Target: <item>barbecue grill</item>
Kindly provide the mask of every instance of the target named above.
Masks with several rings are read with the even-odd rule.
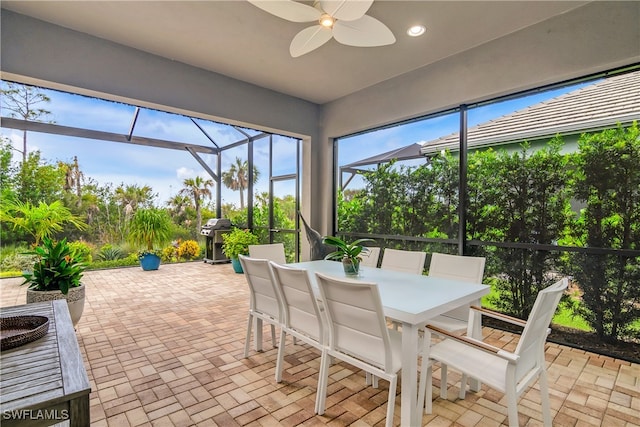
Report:
[[[200,234],[206,237],[206,246],[204,262],[211,263],[217,263],[228,262],[230,261],[225,255],[222,250],[222,243],[223,245],[222,235],[229,232],[232,227],[231,221],[229,219],[221,218],[211,218],[201,227]]]

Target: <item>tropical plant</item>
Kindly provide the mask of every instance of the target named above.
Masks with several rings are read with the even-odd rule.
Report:
[[[172,224],[170,216],[165,210],[156,208],[144,208],[136,210],[129,224],[129,233],[128,238],[131,244],[145,248],[139,255],[143,255],[146,253],[155,253],[154,246],[161,246],[170,241],[171,237]]]
[[[41,202],[36,206],[28,202],[24,203],[16,200],[11,201],[4,201],[0,208],[0,219],[13,224],[14,228],[20,229],[31,235],[35,240],[35,246],[39,245],[41,240],[46,237],[50,238],[56,232],[62,231],[64,224],[69,223],[81,230],[85,229],[87,226],[80,218],[75,215],[59,201],[55,201],[50,204]]]
[[[114,246],[110,244],[106,244],[101,247],[97,257],[101,261],[105,261],[116,260],[124,258],[126,255],[121,248]]]
[[[231,232],[222,234],[223,244],[222,249],[224,253],[228,258],[233,259],[238,258],[238,255],[249,255],[249,245],[254,245],[259,244],[259,238],[248,229],[234,228]]]
[[[356,240],[350,243],[338,237],[330,236],[323,236],[323,244],[331,245],[336,247],[336,251],[330,253],[325,256],[325,259],[345,260],[346,259],[350,260],[352,264],[359,265],[359,263],[362,259],[359,255],[364,251],[369,250],[361,244],[368,241],[372,242],[375,240],[366,238]]]
[[[74,257],[71,249],[65,238],[56,243],[51,239],[45,236],[42,246],[35,247],[33,251],[25,253],[28,255],[33,255],[37,256],[37,260],[33,265],[33,271],[22,274],[25,280],[21,285],[29,284],[29,289],[39,291],[52,291],[59,290],[66,295],[70,288],[77,287],[81,285],[80,281],[87,266]]]
[[[199,176],[194,177],[196,178],[188,178],[183,181],[184,188],[180,190],[180,194],[189,196],[193,199],[196,212],[197,226],[196,230],[200,230],[202,225],[202,215],[201,208],[202,202],[205,197],[211,198],[211,191],[209,187],[213,186],[213,179],[208,179],[206,180]]]
[[[222,174],[222,181],[226,187],[234,191],[240,191],[240,208],[244,210],[244,190],[248,187],[249,179],[249,170],[248,161],[243,161],[238,157],[236,157],[235,162],[230,167],[228,171]],[[258,169],[254,166],[253,169],[253,183],[257,182],[259,175]]]

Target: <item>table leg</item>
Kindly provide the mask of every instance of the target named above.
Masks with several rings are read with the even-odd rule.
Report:
[[[419,326],[407,323],[402,323],[402,362],[401,385],[401,426],[412,426],[421,425],[421,420],[417,418],[423,414],[418,414],[417,407],[417,371],[418,327]]]

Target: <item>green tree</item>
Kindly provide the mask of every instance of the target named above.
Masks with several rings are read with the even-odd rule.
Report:
[[[195,178],[188,178],[183,181],[184,188],[180,190],[180,194],[187,196],[193,199],[196,212],[196,218],[197,226],[196,230],[200,230],[202,225],[202,214],[201,210],[203,199],[207,197],[211,198],[211,191],[209,187],[212,187],[214,183],[212,179],[204,179],[197,175]]]
[[[483,208],[471,217],[470,226],[478,237],[506,242],[549,245],[559,241],[572,216],[569,203],[567,157],[559,153],[564,141],[558,136],[547,143],[545,148],[531,152],[529,145],[525,143],[519,152],[509,153],[503,150],[496,153],[479,153],[470,163],[475,166],[469,170],[469,187],[470,205]],[[556,252],[528,249],[498,247],[495,251],[492,268],[503,276],[495,282],[500,296],[493,301],[500,310],[521,318],[527,318],[538,291],[552,283],[556,279],[550,275],[558,261]],[[483,168],[489,169],[495,177],[488,182],[493,188],[487,192],[486,174]],[[481,161],[483,167],[477,167]]]
[[[640,249],[640,166],[640,135],[637,122],[627,129],[620,126],[597,133],[582,135],[578,141],[579,151],[576,156],[577,176],[575,186],[575,197],[587,205],[582,210],[575,232],[576,239],[589,247],[636,250]],[[640,338],[640,331],[632,329],[632,324],[640,315],[640,257],[602,254],[579,254],[574,255],[574,276],[583,292],[583,304],[578,306],[578,311],[590,324],[603,341],[613,342],[622,337],[633,335]]]
[[[24,203],[20,201],[3,201],[0,213],[0,220],[13,224],[14,228],[22,229],[34,238],[36,247],[44,237],[51,238],[54,233],[62,231],[64,223],[68,223],[72,224],[79,229],[84,229],[87,225],[78,217],[72,214],[70,210],[63,205],[60,201],[56,201],[50,204],[44,202],[34,205],[28,202]]]
[[[14,180],[16,198],[26,203],[37,204],[41,202],[50,203],[57,200],[61,200],[63,195],[63,181],[64,173],[61,169],[54,165],[49,164],[42,159],[39,151],[28,153],[27,160],[19,165],[17,173]]]
[[[39,91],[39,88],[10,82],[5,82],[6,87],[1,90],[2,97],[2,109],[9,112],[9,117],[32,121],[42,121],[40,119],[51,114],[51,112],[43,108],[38,108],[38,105],[49,103],[51,100],[47,95]],[[23,163],[27,161],[27,131],[23,129],[23,148],[22,152],[23,158]]]
[[[240,191],[240,209],[244,209],[244,190],[248,187],[249,179],[249,170],[248,161],[243,161],[238,157],[236,157],[235,162],[230,166],[229,170],[222,173],[222,181],[225,186],[233,191]],[[253,171],[253,183],[258,182],[259,173],[258,169],[254,166]]]

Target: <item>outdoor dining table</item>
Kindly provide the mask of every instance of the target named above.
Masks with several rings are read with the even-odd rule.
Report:
[[[43,316],[49,319],[48,331],[43,337],[15,348],[0,352],[0,417],[2,426],[42,426],[62,423],[66,422],[71,427],[88,427],[90,423],[89,396],[91,388],[68,309],[66,300],[61,299],[53,301],[42,302],[10,307],[3,307],[1,311],[2,317],[29,316]]]
[[[386,317],[401,324],[402,330],[401,417],[401,426],[420,425],[422,403],[417,403],[418,369],[418,355],[419,329],[431,319],[450,310],[461,306],[479,303],[479,299],[490,291],[489,286],[388,270],[370,267],[361,268],[359,275],[347,277],[377,284]],[[315,272],[345,278],[342,263],[334,261],[321,260],[286,264],[292,267],[303,268],[309,271],[312,285],[317,288]],[[481,333],[480,319],[472,323],[477,326],[472,332],[473,336],[479,337]]]

